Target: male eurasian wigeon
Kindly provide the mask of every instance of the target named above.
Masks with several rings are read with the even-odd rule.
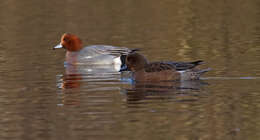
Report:
[[[204,62],[200,60],[192,62],[149,62],[143,55],[134,52],[126,56],[126,66],[121,67],[121,71],[125,71],[129,70],[133,72],[133,77],[135,81],[151,82],[156,81],[179,81],[194,80],[198,80],[200,76],[201,75],[206,72],[210,70],[210,69],[211,68],[199,70],[201,69],[195,69],[196,66],[201,64]]]
[[[84,47],[83,48],[82,42],[80,38],[73,34],[67,33],[66,33],[62,35],[60,44],[59,44],[52,49],[63,48],[67,50],[66,55],[66,63],[76,65],[94,65],[98,64],[103,65],[109,65],[113,64],[120,65],[124,63],[127,54],[128,54],[138,50],[136,49],[131,49],[124,47],[119,47],[104,45],[92,45]]]

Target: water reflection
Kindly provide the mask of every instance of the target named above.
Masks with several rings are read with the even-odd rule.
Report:
[[[57,80],[60,82],[57,85],[58,87],[63,89],[78,88],[80,87],[81,83],[85,81],[92,82],[105,81],[103,80],[109,81],[114,80],[118,80],[118,76],[121,74],[117,71],[117,67],[120,67],[120,65],[98,65],[94,66],[82,65],[71,65],[67,64],[66,66],[65,64],[65,74]]]
[[[65,89],[75,88],[79,88],[80,86],[81,81],[82,79],[82,75],[80,74],[65,74],[62,78],[62,85],[59,87]]]
[[[246,139],[258,140],[260,136],[260,105],[259,89],[260,61],[260,23],[259,0],[220,0],[216,1],[204,0],[152,0],[148,1],[132,0],[91,0],[83,1],[69,0],[63,1],[7,0],[0,3],[0,49],[0,86],[0,113],[0,139],[18,139],[22,140],[35,139],[43,139],[47,140],[58,139],[66,140],[71,139],[83,140],[88,139],[98,140],[103,139],[140,139],[144,140],[159,139],[169,139],[188,140],[195,139],[226,140],[235,139],[242,140]],[[157,85],[133,83],[128,79],[121,78],[120,74],[112,72],[94,73],[98,70],[82,68],[64,68],[62,64],[64,57],[64,52],[54,52],[47,49],[57,43],[57,37],[64,32],[71,32],[82,36],[82,40],[90,44],[104,44],[134,48],[140,48],[150,60],[161,60],[190,61],[196,59],[202,59],[215,70],[207,74],[205,80],[209,85],[199,84],[194,88],[182,89],[180,84],[176,86],[169,84]]]
[[[200,96],[199,95],[198,93],[202,90],[204,86],[208,85],[209,84],[205,82],[200,80],[195,80],[197,81],[191,81],[171,82],[173,81],[167,82],[156,82],[150,83],[152,82],[140,83],[134,83],[131,88],[125,89],[124,90],[125,95],[126,93],[128,103],[135,103],[136,101],[147,100],[158,100],[156,99],[163,100],[186,101],[195,101],[196,99],[192,97]],[[182,99],[177,98],[182,96]]]
[[[81,100],[81,92],[83,91],[88,92],[107,91],[111,91],[118,90],[120,87],[118,82],[120,81],[120,74],[117,70],[117,66],[113,65],[94,65],[96,66],[88,65],[71,65],[68,64],[64,65],[65,70],[65,74],[60,74],[56,76],[57,82],[57,87],[61,90],[58,90],[58,93],[60,101],[57,105],[60,106],[66,105],[69,106],[78,106],[82,103]],[[105,98],[105,96],[102,96],[98,98]],[[105,99],[100,99],[103,100]]]
[[[200,80],[191,81],[171,82],[173,81],[165,82],[136,82],[132,80],[130,72],[125,72],[121,73],[117,72],[113,65],[101,66],[87,66],[69,65],[65,65],[65,74],[57,76],[57,86],[62,90],[58,91],[62,94],[59,94],[61,101],[58,105],[80,105],[80,95],[82,91],[91,92],[96,92],[100,91],[102,92],[113,91],[117,90],[122,94],[126,96],[126,102],[130,104],[135,103],[140,101],[155,100],[169,100],[181,102],[188,101],[196,101],[201,91],[208,83],[204,81]],[[105,97],[102,96],[98,98]]]

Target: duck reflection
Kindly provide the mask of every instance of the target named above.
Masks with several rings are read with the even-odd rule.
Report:
[[[101,65],[96,66],[78,65],[65,65],[65,74],[61,77],[59,81],[61,81],[58,85],[59,88],[64,89],[79,88],[82,84],[82,82],[90,81],[107,80],[111,80],[116,78],[115,75],[119,75],[118,69],[120,69],[120,65]]]
[[[65,72],[62,76],[57,76],[57,85],[59,89],[63,89],[58,91],[58,94],[60,99],[60,103],[58,103],[58,106],[64,106],[62,105],[72,106],[76,106],[80,105],[82,96],[82,91],[89,91],[99,89],[100,91],[100,87],[103,86],[102,82],[107,81],[119,81],[120,79],[120,74],[117,69],[113,65],[97,66],[69,65],[65,65]],[[106,90],[105,86],[103,89]],[[111,87],[106,87],[109,88]]]
[[[167,82],[140,82],[133,83],[132,88],[130,89],[124,89],[124,93],[126,94],[128,103],[136,103],[136,101],[144,100],[157,99],[174,99],[179,98],[177,97],[181,95],[182,99],[178,101],[193,101],[197,99],[191,97],[197,96],[200,91],[202,90],[205,85],[209,84],[205,82],[200,80],[195,80],[193,81],[181,81],[171,82],[173,81]],[[189,98],[184,98],[187,97]]]
[[[62,79],[63,82],[61,88],[64,89],[79,88],[81,84],[82,76],[81,74],[65,74]]]

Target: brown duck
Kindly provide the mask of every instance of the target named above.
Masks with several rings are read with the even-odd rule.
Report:
[[[210,68],[206,69],[196,69],[195,67],[203,63],[201,60],[192,62],[150,62],[142,55],[138,53],[131,53],[127,55],[126,60],[125,66],[121,67],[121,71],[129,71],[129,70],[133,72],[133,77],[135,81],[146,81],[150,82],[155,81],[177,81],[194,80],[198,80],[203,73],[207,72],[211,69]]]

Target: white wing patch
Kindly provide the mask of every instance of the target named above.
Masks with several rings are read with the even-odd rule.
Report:
[[[117,65],[121,65],[122,63],[120,57],[117,57],[113,59],[114,64]]]
[[[92,56],[88,56],[84,57],[87,59],[94,58]]]
[[[180,74],[181,81],[183,81],[185,79],[185,75],[183,74],[187,71],[178,71]]]

